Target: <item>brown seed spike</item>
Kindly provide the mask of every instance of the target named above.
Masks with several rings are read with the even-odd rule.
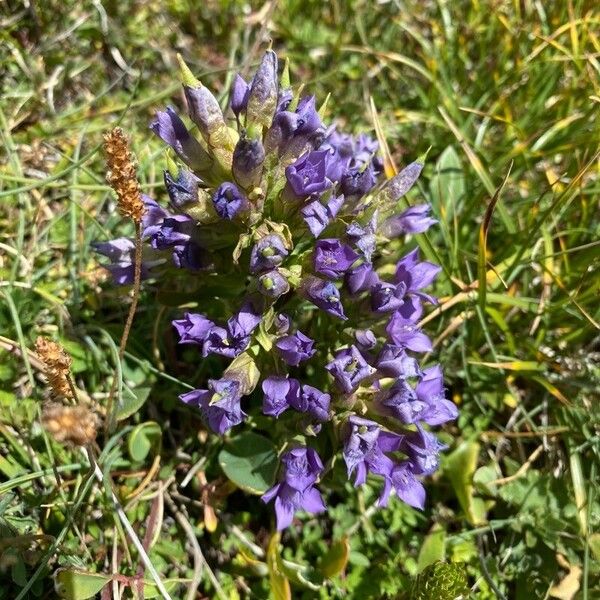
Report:
[[[35,348],[40,360],[44,365],[44,373],[47,378],[49,387],[55,395],[59,396],[68,397],[72,396],[71,389],[68,380],[71,364],[71,358],[65,351],[60,344],[46,338],[38,337],[35,343]]]
[[[134,157],[129,148],[129,142],[124,132],[119,126],[104,135],[104,148],[106,155],[108,169],[107,180],[109,184],[117,194],[119,212],[124,217],[133,219],[136,223],[140,223],[146,208],[142,200],[140,186],[137,178]]]
[[[67,406],[57,403],[50,403],[44,406],[42,414],[42,423],[47,432],[58,442],[76,446],[84,446],[92,442],[96,437],[98,425],[98,417],[86,407],[82,405],[74,406]]]

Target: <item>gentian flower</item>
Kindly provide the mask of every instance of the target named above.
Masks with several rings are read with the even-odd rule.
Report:
[[[356,390],[361,381],[375,373],[376,370],[368,364],[356,346],[352,345],[350,348],[341,350],[337,352],[334,359],[329,363],[325,367],[334,378],[339,388],[345,393],[350,393]]]
[[[281,338],[275,343],[280,355],[287,364],[294,366],[298,366],[302,361],[306,360],[314,355],[316,351],[314,348],[314,341],[299,331],[292,335],[288,335]]]
[[[331,187],[332,183],[326,176],[327,166],[330,154],[326,151],[313,151],[302,156],[294,163],[286,168],[285,172],[288,183],[296,197],[301,198],[305,198],[313,194],[319,194]]]
[[[308,299],[314,304],[326,312],[343,320],[347,320],[340,300],[340,295],[339,291],[333,283],[324,281],[316,277],[307,277],[303,283],[302,288]]]
[[[344,282],[346,287],[353,296],[363,291],[370,290],[376,286],[379,282],[379,278],[378,276],[369,263],[363,263],[346,272]]]
[[[282,237],[277,234],[269,234],[258,241],[252,248],[250,260],[250,272],[255,273],[272,269],[281,265],[289,252]]]
[[[302,386],[300,395],[295,397],[290,401],[290,405],[298,411],[308,414],[318,421],[324,422],[329,419],[329,412],[331,396],[312,386],[306,384]]]
[[[270,376],[263,381],[262,388],[264,394],[262,408],[263,414],[278,417],[291,406],[295,405],[299,402],[300,394],[300,385],[297,380],[289,378],[276,376]]]
[[[344,202],[344,195],[338,196],[331,196],[325,205],[320,200],[318,197],[310,201],[299,210],[307,226],[314,237],[318,237],[331,221],[336,217]]]
[[[346,425],[346,436],[343,453],[349,479],[356,470],[354,486],[357,487],[365,483],[368,471],[389,478],[394,465],[392,460],[386,456],[384,452],[392,452],[399,449],[403,440],[403,436],[389,432],[385,432],[378,423],[352,414],[348,419]]]
[[[395,491],[397,496],[408,505],[418,509],[423,510],[425,503],[426,492],[422,484],[415,476],[412,464],[406,461],[395,466],[391,473],[391,485]],[[384,494],[379,501],[379,506],[386,506],[388,498],[384,488]]]
[[[185,313],[183,319],[173,320],[172,324],[179,336],[179,344],[189,344],[202,345],[206,340],[211,329],[215,326],[214,322],[208,319],[204,315],[193,313]]]
[[[417,360],[407,355],[404,347],[391,344],[385,344],[382,349],[377,359],[376,365],[379,372],[389,377],[396,377],[405,379],[421,375]]]
[[[169,197],[171,207],[176,210],[185,210],[185,208],[198,202],[198,191],[201,180],[190,171],[186,169],[180,169],[176,181],[166,169],[164,172],[164,179]]]
[[[334,279],[341,277],[352,265],[359,257],[349,246],[336,239],[324,239],[316,242],[313,261],[315,270],[318,273]]]
[[[183,122],[172,107],[167,107],[164,113],[160,111],[156,113],[156,119],[150,124],[150,129],[167,144],[172,148],[180,159],[194,171],[202,172],[210,168],[213,161],[197,140],[191,135]]]
[[[153,276],[157,294],[210,303],[210,316],[186,311],[172,322],[181,344],[197,345],[202,357],[214,354],[224,357],[205,366],[212,372],[223,364],[223,372],[180,398],[200,411],[209,428],[221,435],[246,419],[240,402],[262,382],[262,417],[247,426],[273,438],[275,447],[289,449],[282,457],[280,479],[263,497],[264,502],[274,501],[278,530],[290,525],[297,510],[317,513],[326,509],[315,484],[324,467],[314,449],[292,446],[300,436],[315,436],[329,463],[341,449],[350,479],[356,486],[364,484],[369,473],[382,481],[378,505],[385,505],[393,492],[410,505],[422,509],[426,495],[419,479],[436,471],[443,446],[428,429],[457,418],[457,407],[446,397],[441,367],[437,365],[422,369],[415,354],[432,351],[432,341],[418,325],[429,304],[437,301],[427,292],[441,268],[420,258],[418,249],[399,251],[401,241],[377,249],[378,240],[423,232],[436,222],[427,203],[400,209],[399,200],[413,188],[424,166],[419,159],[385,182],[377,141],[366,134],[351,135],[322,120],[316,98],[291,87],[288,68],[279,80],[277,56],[268,49],[252,79],[235,76],[230,95],[230,107],[235,119],[226,119],[215,96],[197,80],[180,59],[188,116],[197,126],[203,140],[196,139],[171,107],[159,112],[150,128],[173,149],[182,167],[169,156],[164,174],[168,205],[142,195],[141,240],[143,247],[142,277]],[[121,238],[96,246],[111,262],[107,266],[117,283],[133,282],[135,243]],[[284,423],[270,429],[268,422],[286,412]],[[353,406],[368,411],[369,419],[350,412]],[[250,420],[261,410],[251,403]],[[324,314],[345,321],[342,328]],[[323,382],[323,365],[332,378]],[[337,434],[340,421],[343,425],[341,440]],[[238,310],[235,299],[244,299]]]
[[[260,292],[264,295],[271,298],[277,298],[285,294],[290,290],[290,286],[287,280],[276,268],[261,275],[258,280],[258,287]]]
[[[386,220],[383,226],[383,234],[390,238],[397,237],[403,234],[411,234],[422,233],[428,230],[430,227],[438,222],[435,218],[430,217],[431,206],[427,204],[423,204],[410,207],[399,215],[393,216]]]
[[[395,312],[390,319],[386,327],[386,331],[392,342],[396,345],[404,347],[415,352],[428,352],[432,350],[432,344],[430,338],[425,334],[415,325],[413,320],[404,318],[399,312]]]
[[[218,187],[212,198],[215,210],[220,217],[224,219],[231,220],[247,207],[247,200],[243,194],[236,185],[230,182],[225,182]]]
[[[414,294],[433,303],[436,303],[435,299],[428,295],[420,291],[432,284],[441,270],[441,267],[432,263],[425,261],[419,261],[419,249],[415,248],[397,263],[395,278],[396,282],[403,285],[407,294]]]
[[[208,380],[208,390],[197,389],[183,394],[179,396],[180,400],[189,405],[198,408],[208,423],[209,427],[216,433],[222,435],[232,427],[241,423],[247,415],[242,411],[240,402],[241,394],[240,383],[233,379],[224,378],[220,380]]]
[[[406,286],[401,283],[396,285],[384,282],[379,282],[372,287],[371,292],[371,308],[374,312],[381,313],[389,312],[398,310],[403,306],[406,290]]]
[[[296,511],[301,510],[311,513],[320,513],[326,509],[321,495],[314,485],[323,469],[322,463],[318,455],[313,449],[301,447],[285,453],[281,458],[282,470],[281,480],[264,494],[261,499],[266,503],[274,499],[277,522],[277,530],[283,530],[291,524]]]
[[[445,398],[444,391],[442,371],[440,365],[436,365],[424,370],[421,378],[415,389],[415,393],[418,400],[422,401],[425,405],[424,413],[421,419],[426,423],[433,426],[442,424],[457,418],[458,414],[458,410],[455,404]]]

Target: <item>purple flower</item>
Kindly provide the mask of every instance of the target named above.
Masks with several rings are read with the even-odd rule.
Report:
[[[396,285],[385,282],[378,282],[371,290],[371,308],[374,312],[381,313],[389,312],[397,310],[403,306],[406,289],[406,286],[402,283]]]
[[[232,340],[241,339],[251,335],[251,334],[261,322],[261,316],[250,302],[245,302],[242,306],[239,312],[228,320],[227,326],[230,337]]]
[[[280,313],[275,316],[274,321],[277,335],[285,335],[289,331],[290,325],[290,317],[284,313]]]
[[[296,110],[297,120],[295,134],[305,134],[303,135],[311,134],[323,128],[323,124],[317,111],[315,103],[315,95],[310,96],[306,96],[300,99]]]
[[[180,245],[187,244],[190,240],[196,229],[196,224],[194,220],[186,215],[172,215],[165,218],[159,226],[151,229],[153,232],[150,238],[150,243],[152,247],[158,250],[165,250]]]
[[[290,286],[287,280],[276,268],[261,275],[258,279],[258,287],[261,294],[271,298],[277,298],[286,293],[290,290]]]
[[[250,88],[244,79],[238,74],[236,74],[231,88],[230,97],[230,106],[237,118],[241,112],[246,110]]]
[[[358,266],[346,272],[344,282],[346,287],[350,292],[353,295],[363,291],[370,290],[379,283],[379,278],[377,274],[369,263],[363,263]]]
[[[410,506],[418,509],[423,510],[425,503],[426,493],[422,484],[415,476],[413,472],[411,463],[405,461],[395,466],[392,471],[391,476],[391,485],[394,489],[398,498]],[[385,494],[385,489],[384,494],[379,502],[379,506],[386,506],[389,494]]]
[[[363,330],[357,329],[354,334],[355,338],[357,347],[361,350],[367,351],[373,349],[377,343],[377,339],[373,332],[369,329]]]
[[[398,379],[390,389],[382,392],[376,397],[375,402],[376,406],[382,414],[393,417],[405,424],[412,424],[422,419],[424,412],[428,405],[422,400],[418,398],[414,389],[404,379]]]
[[[310,201],[299,210],[312,235],[317,238],[328,225],[337,215],[344,202],[344,195],[337,196],[332,195],[325,206],[318,197]]]
[[[132,240],[125,238],[118,238],[107,242],[96,242],[92,244],[94,251],[109,258],[111,263],[103,266],[111,274],[113,281],[116,285],[128,285],[133,283],[134,279],[134,265],[135,245]],[[164,260],[144,260],[142,263],[141,278],[145,279],[151,276],[150,269],[159,264]]]
[[[203,249],[197,244],[190,240],[189,242],[179,245],[174,245],[172,256],[173,262],[177,268],[188,269],[194,271],[196,271],[207,267],[206,255]]]
[[[358,198],[368,193],[376,185],[376,177],[373,165],[370,161],[366,167],[360,167],[352,169],[342,176],[340,186],[342,191],[347,198]]]
[[[435,365],[424,370],[421,379],[417,385],[415,391],[417,399],[425,404],[422,420],[430,425],[439,425],[447,422],[456,419],[458,415],[458,410],[455,404],[445,398],[442,371],[440,365]]]
[[[324,511],[325,507],[321,495],[314,485],[323,469],[322,463],[317,453],[311,448],[300,447],[285,453],[281,458],[282,468],[281,480],[260,498],[266,503],[275,500],[275,510],[278,530],[283,530],[291,524],[296,511],[304,510],[310,513],[319,513]]]
[[[281,265],[285,258],[288,254],[288,250],[282,237],[277,234],[269,234],[258,241],[252,248],[250,259],[250,272],[255,273],[262,271],[269,270]]]
[[[378,370],[383,374],[390,377],[398,377],[404,379],[417,376],[421,373],[416,359],[407,355],[404,347],[391,344],[385,344],[382,349],[377,359],[376,365]]]
[[[430,352],[433,347],[430,338],[425,334],[415,325],[413,321],[405,318],[399,312],[395,312],[392,316],[386,328],[386,332],[395,345],[404,347],[415,352]]]
[[[441,270],[441,267],[432,263],[425,261],[419,261],[419,249],[415,248],[397,263],[395,278],[398,283],[404,285],[407,293],[411,294],[415,294],[429,301],[436,302],[433,298],[427,294],[423,294],[420,290],[431,285]]]
[[[374,252],[376,248],[376,238],[375,234],[377,227],[377,213],[375,213],[367,224],[363,226],[357,222],[353,222],[346,228],[346,233],[355,244],[357,248],[361,251],[366,262],[370,263]]]
[[[196,139],[191,135],[183,122],[176,113],[173,108],[169,106],[164,112],[160,111],[156,112],[156,119],[151,123],[150,128],[153,132],[172,148],[182,161],[193,170],[201,172],[210,167],[212,160]]]
[[[176,181],[166,169],[164,172],[164,180],[170,200],[171,207],[176,210],[182,210],[198,202],[198,191],[201,180],[190,171],[186,169],[180,169]]]
[[[313,194],[318,194],[323,192],[331,186],[331,181],[326,177],[327,163],[329,156],[328,151],[313,151],[303,155],[285,170],[287,181],[294,193],[299,198],[305,198]]]
[[[302,386],[300,395],[295,397],[290,401],[290,405],[298,411],[308,414],[318,421],[324,422],[329,419],[330,395],[306,384]]]
[[[241,423],[247,415],[242,411],[240,402],[241,396],[240,383],[232,379],[225,378],[218,380],[208,380],[208,390],[199,389],[188,392],[179,396],[180,400],[189,405],[199,409],[213,431],[222,435],[232,427]]]
[[[309,276],[302,282],[302,290],[308,299],[318,307],[326,312],[343,320],[347,319],[343,311],[343,307],[340,300],[340,295],[339,291],[333,283],[322,280],[316,277]]]
[[[224,182],[215,191],[212,198],[215,210],[220,217],[224,219],[231,220],[241,211],[247,207],[247,202],[246,198],[236,185],[230,182]]]
[[[256,139],[252,139],[242,136],[237,143],[233,153],[232,166],[232,170],[234,178],[239,185],[248,190],[259,184],[260,182],[265,154],[264,148],[260,140]]]
[[[172,324],[179,336],[179,344],[190,344],[201,345],[205,342],[210,331],[215,324],[203,315],[199,314],[186,312],[183,319],[173,320]]]
[[[291,406],[298,402],[300,397],[300,385],[297,380],[284,377],[274,376],[270,376],[263,381],[262,388],[264,394],[262,408],[264,414],[271,416],[278,417]]]
[[[323,239],[316,242],[313,258],[315,271],[332,279],[336,279],[342,276],[352,265],[359,257],[349,246],[336,239]]]
[[[337,352],[334,359],[324,367],[332,374],[339,388],[346,393],[351,393],[359,386],[361,381],[375,373],[375,369],[368,364],[356,346],[352,345],[350,348],[344,349]]]
[[[430,217],[431,207],[429,204],[421,204],[409,208],[400,214],[389,218],[383,225],[383,232],[388,238],[396,237],[402,234],[413,234],[425,232],[433,225],[438,222],[437,219]]]
[[[288,335],[281,338],[275,344],[281,356],[286,363],[293,366],[298,366],[300,362],[306,360],[314,355],[316,351],[314,348],[314,341],[299,331],[292,335]]]
[[[407,455],[409,461],[412,465],[412,470],[414,474],[429,475],[435,472],[439,466],[439,452],[448,447],[440,443],[435,435],[426,431],[419,425],[417,425],[417,431],[407,434],[404,438],[400,448],[403,453]]]
[[[172,216],[155,201],[146,195],[142,195],[143,202],[145,208],[145,212],[142,218],[142,238],[145,239],[149,238],[160,230],[165,218]]]
[[[368,471],[389,478],[394,464],[384,453],[398,450],[403,439],[401,435],[383,431],[376,422],[353,415],[348,418],[346,429],[346,438],[344,446],[343,455],[346,465],[349,479],[356,470],[355,484],[355,488],[365,483]]]

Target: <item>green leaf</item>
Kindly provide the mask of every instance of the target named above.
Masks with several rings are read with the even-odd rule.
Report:
[[[428,566],[436,562],[445,560],[446,548],[446,532],[440,524],[435,524],[428,535],[425,538],[422,546],[420,550],[417,562],[417,572],[421,572]]]
[[[132,460],[139,462],[144,461],[151,449],[154,449],[155,453],[159,452],[162,433],[160,425],[152,421],[142,423],[133,429],[128,438],[128,449]]]
[[[479,451],[479,444],[472,441],[463,441],[451,454],[447,456],[444,462],[444,471],[446,475],[451,482],[457,497],[469,523],[473,525],[477,525],[485,523],[485,513],[482,514],[482,502],[478,503],[474,502],[474,496],[473,477],[477,466],[477,462]]]
[[[121,421],[126,419],[138,411],[145,403],[149,395],[152,388],[148,386],[135,388],[133,390],[125,389],[122,405],[117,408],[116,415],[116,420]]]
[[[276,448],[268,439],[252,432],[246,432],[232,439],[225,446],[219,454],[219,463],[227,477],[239,487],[252,494],[262,494],[273,485],[278,464]]]
[[[464,173],[461,161],[454,147],[450,145],[445,148],[438,160],[436,164],[436,175],[431,179],[430,189],[434,202],[435,206],[451,206],[456,208],[456,202],[463,198],[466,190]]]
[[[59,569],[55,575],[55,588],[60,598],[67,600],[84,600],[95,597],[101,591],[104,586],[112,580],[112,576],[70,569]]]
[[[285,575],[288,579],[294,583],[315,591],[319,590],[323,586],[324,582],[323,575],[310,565],[305,565],[291,561],[282,559],[278,559],[278,566],[281,573]]]
[[[457,600],[455,598],[466,597],[468,593],[468,584],[466,572],[464,565],[457,563],[449,563],[437,562],[425,568],[423,572],[417,577],[410,596],[411,600]]]
[[[333,542],[328,551],[322,559],[320,570],[327,578],[332,578],[343,572],[347,564],[350,551],[350,546],[348,538],[344,537],[337,541]]]
[[[150,581],[144,581],[143,596],[144,600],[149,600],[153,598],[157,598],[162,597],[162,594],[156,585],[156,584]],[[188,581],[184,579],[167,579],[163,580],[163,584],[168,593],[172,593],[176,590],[178,586]]]

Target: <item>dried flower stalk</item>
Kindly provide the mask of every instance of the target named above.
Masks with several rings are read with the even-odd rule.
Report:
[[[46,338],[38,337],[35,343],[36,352],[40,360],[44,366],[44,373],[47,378],[49,387],[55,396],[77,399],[73,395],[69,381],[69,375],[71,364],[71,358],[65,351],[60,344]]]
[[[106,154],[108,169],[107,180],[109,184],[117,194],[119,212],[123,217],[130,218],[139,224],[146,209],[142,200],[140,186],[137,178],[134,157],[129,148],[129,142],[124,132],[119,126],[104,135],[104,149]]]

